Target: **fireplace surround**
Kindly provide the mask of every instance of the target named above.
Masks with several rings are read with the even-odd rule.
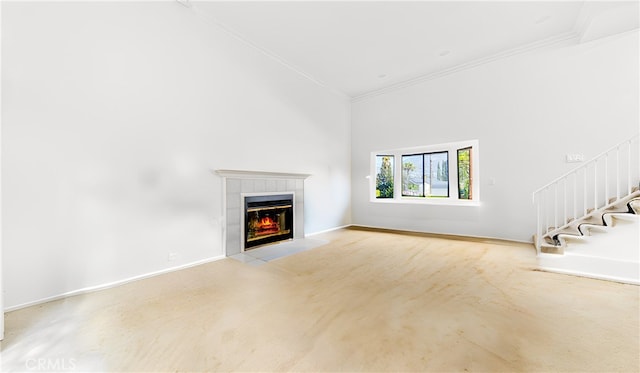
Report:
[[[244,215],[245,197],[284,195],[292,195],[292,239],[304,239],[304,181],[310,174],[286,173],[235,170],[215,170],[216,174],[222,177],[223,216],[222,221],[223,249],[226,256],[231,256],[246,251],[245,242]]]

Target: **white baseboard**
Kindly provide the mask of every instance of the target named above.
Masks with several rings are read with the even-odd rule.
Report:
[[[561,274],[566,275],[570,275],[589,278],[600,280],[603,280],[621,283],[635,285],[640,285],[640,280],[637,278],[622,277],[618,276],[597,274],[582,271],[574,270],[567,270],[567,269],[542,266],[538,270],[542,271]]]
[[[374,229],[401,232],[424,234],[438,236],[443,236],[444,239],[448,236],[452,237],[456,237],[480,240],[490,240],[508,242],[518,243],[523,244],[533,244],[533,241],[528,241],[494,237],[466,235],[460,234],[448,233],[434,232],[422,231],[406,229],[375,226],[358,224],[350,224],[349,226],[362,228],[369,229]]]
[[[330,232],[335,231],[346,228],[347,228],[353,225],[351,224],[347,224],[349,225],[345,225],[332,228],[329,229],[316,232],[305,234],[305,238],[307,237],[311,237],[317,235]]]
[[[219,256],[213,257],[169,268],[123,279],[104,284],[87,287],[53,296],[25,303],[5,308],[3,312],[9,312],[24,308],[49,302],[77,295],[89,293],[97,291],[104,290],[136,281],[176,271],[224,259],[224,254]]]

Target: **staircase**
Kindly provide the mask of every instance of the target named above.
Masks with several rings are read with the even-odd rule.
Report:
[[[535,191],[533,197],[537,212],[537,229],[534,239],[540,269],[635,284],[640,284],[640,168],[639,135],[637,134],[620,143]]]

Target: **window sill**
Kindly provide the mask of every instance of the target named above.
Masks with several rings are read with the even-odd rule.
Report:
[[[390,204],[405,204],[428,205],[458,206],[479,206],[481,205],[480,201],[474,200],[459,200],[444,198],[425,198],[419,197],[415,198],[411,197],[403,197],[399,198],[380,199],[376,198],[370,200],[371,203]]]

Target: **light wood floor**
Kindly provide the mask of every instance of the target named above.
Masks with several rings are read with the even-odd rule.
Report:
[[[530,246],[491,242],[454,240],[414,235],[348,229],[320,235],[330,244],[256,267],[227,259],[102,291],[11,312],[6,315],[6,339],[2,344],[2,370],[31,370],[40,360],[76,371],[493,371],[561,371],[636,372],[640,370],[640,291],[636,286],[535,271],[535,250]]]

